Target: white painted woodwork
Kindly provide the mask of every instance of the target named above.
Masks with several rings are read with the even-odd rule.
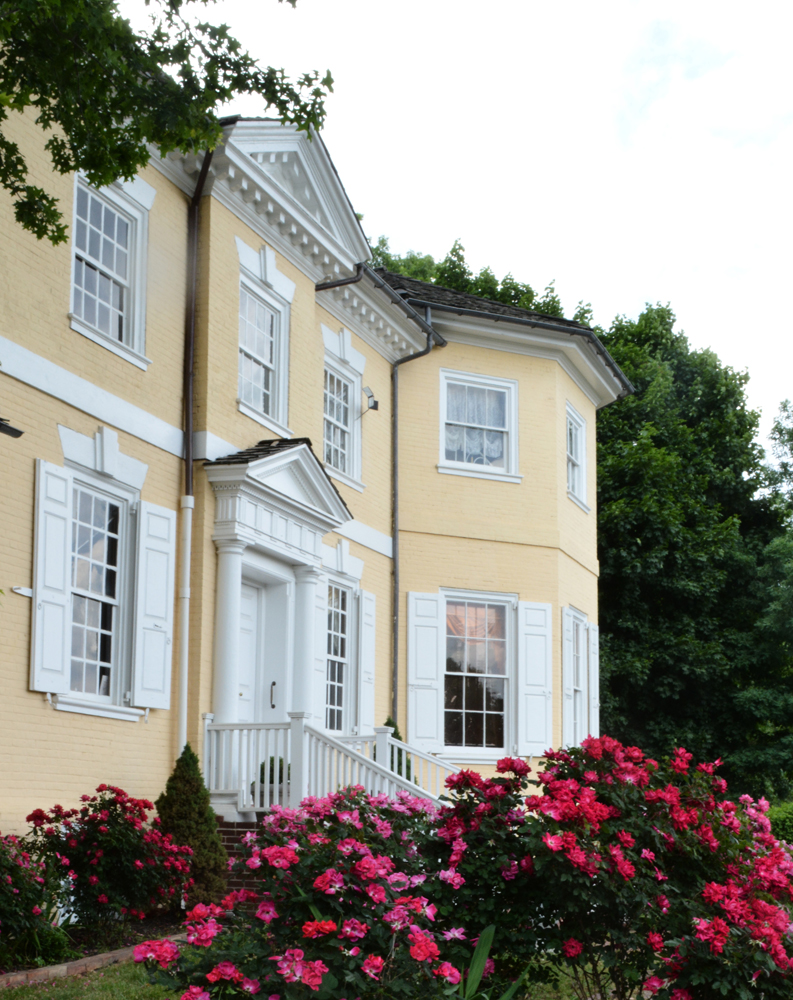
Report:
[[[443,694],[445,651],[445,597],[440,594],[407,593],[408,614],[407,618],[408,640],[407,652],[408,664],[408,744],[426,752],[441,752],[444,748],[443,713]]]
[[[133,703],[136,707],[166,709],[170,707],[174,617],[175,571],[177,516],[175,511],[141,500],[138,510],[137,559],[133,677]]]
[[[71,555],[72,477],[70,470],[37,459],[36,504],[36,520],[33,587],[33,619],[30,686],[32,690],[66,694],[69,690],[70,666],[69,654],[71,630]]]
[[[517,643],[518,647],[516,684],[517,710],[517,751],[520,756],[538,756],[553,745],[552,727],[553,722],[552,707],[553,672],[552,647],[552,606],[548,604],[527,602],[518,602]]]

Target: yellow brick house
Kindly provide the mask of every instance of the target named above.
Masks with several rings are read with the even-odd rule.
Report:
[[[369,268],[367,242],[322,139],[266,119],[228,119],[222,144],[211,156],[154,158],[135,180],[93,191],[81,177],[55,177],[47,169],[41,136],[27,118],[16,122],[38,182],[57,194],[70,225],[70,242],[55,248],[19,229],[4,198],[0,279],[0,415],[23,435],[0,434],[4,531],[0,539],[0,830],[18,830],[32,808],[74,801],[104,780],[151,799],[159,793],[186,738],[199,751],[217,809],[233,819],[355,779],[371,788],[439,794],[443,777],[458,766],[490,767],[504,753],[534,754],[598,730],[595,413],[631,389],[593,333],[576,323],[544,317]],[[383,722],[396,717],[406,742],[397,745]]]

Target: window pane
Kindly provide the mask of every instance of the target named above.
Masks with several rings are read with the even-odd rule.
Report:
[[[484,715],[477,713],[471,713],[465,712],[465,746],[478,746],[480,747],[484,745]]]
[[[506,392],[497,390],[487,390],[487,414],[486,423],[491,427],[495,427],[506,428]]]
[[[465,408],[466,394],[466,387],[452,382],[447,385],[447,420],[457,422],[465,422],[466,418]]]
[[[450,711],[445,713],[445,731],[444,736],[445,744],[451,746],[463,746],[463,712]]]
[[[478,428],[465,427],[465,461],[474,464],[484,464],[484,431]]]
[[[463,682],[464,678],[461,676],[453,676],[445,678],[445,708],[450,709],[461,710],[463,706]]]
[[[485,464],[492,466],[503,468],[505,463],[504,456],[504,433],[496,431],[485,431],[484,436],[485,442],[484,446]]]
[[[486,747],[504,747],[504,724],[503,715],[488,714],[486,717]]]
[[[465,677],[465,711],[482,711],[484,708],[484,683],[481,677]]]
[[[464,639],[460,638],[447,637],[446,646],[447,657],[446,666],[447,671],[454,672],[462,672],[464,663],[464,653],[465,643]]]
[[[505,634],[506,610],[504,606],[498,605],[487,605],[487,634],[489,638],[496,639],[505,639]]]
[[[483,388],[475,386],[466,386],[466,424],[484,425],[487,421],[487,391]]]
[[[487,672],[490,674],[505,675],[506,671],[506,642],[503,640],[490,640],[488,643],[487,658]]]
[[[485,707],[488,712],[497,712],[502,713],[504,709],[504,692],[505,680],[489,679],[486,682],[486,692]]]
[[[448,461],[465,461],[464,440],[465,442],[465,427],[451,424],[446,424],[445,433],[445,456]]]

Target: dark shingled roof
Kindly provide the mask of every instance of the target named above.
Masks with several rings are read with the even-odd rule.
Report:
[[[353,516],[327,472],[324,466],[313,451],[311,440],[307,436],[288,439],[272,439],[260,441],[254,446],[215,460],[203,462],[205,466],[220,465],[247,464],[277,453],[282,452],[301,445],[306,445],[339,499],[352,518]]]
[[[506,305],[489,299],[467,293],[451,290],[435,284],[418,280],[381,268],[375,268],[376,272],[396,291],[402,294],[407,293],[406,298],[432,304],[439,308],[453,311],[456,307],[500,316],[525,320],[535,318],[543,322],[577,330],[588,330],[589,328],[575,321],[546,315],[515,306]]]

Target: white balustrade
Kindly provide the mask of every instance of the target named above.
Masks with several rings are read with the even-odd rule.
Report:
[[[376,727],[374,735],[342,737],[331,736],[306,724],[307,713],[291,711],[289,723],[215,723],[210,715],[206,717],[204,751],[205,781],[212,795],[237,795],[237,808],[240,813],[263,812],[275,804],[296,807],[306,795],[322,797],[349,785],[360,784],[371,794],[385,793],[392,798],[400,791],[437,802],[445,787],[446,778],[459,770],[456,766],[394,739],[391,727]]]

